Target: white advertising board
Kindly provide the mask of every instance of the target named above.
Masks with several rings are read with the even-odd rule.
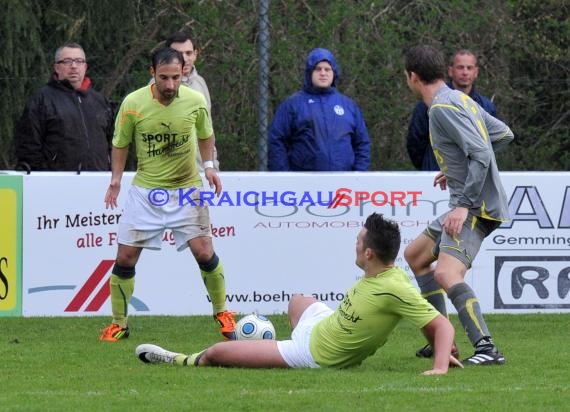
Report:
[[[433,174],[413,172],[325,173],[287,173],[221,172],[224,192],[221,198],[212,198],[210,207],[214,246],[224,265],[229,309],[243,313],[254,311],[267,314],[286,312],[289,296],[296,292],[313,294],[334,308],[343,297],[343,292],[362,274],[354,264],[356,235],[370,212],[381,212],[399,223],[402,234],[402,246],[397,263],[408,270],[403,259],[403,250],[435,217],[447,210],[448,193],[433,187]],[[124,174],[118,210],[106,210],[103,200],[110,178],[109,173],[85,173],[79,176],[65,173],[40,173],[24,176],[23,198],[23,316],[44,316],[111,315],[108,282],[116,253],[118,223],[133,173]],[[509,197],[513,221],[496,230],[486,240],[466,280],[475,289],[484,313],[563,312],[570,310],[570,206],[569,173],[502,173],[502,179]],[[129,310],[131,315],[181,315],[210,314],[212,310],[196,264],[189,250],[177,252],[167,230],[161,251],[144,250],[137,266],[135,293]],[[330,200],[342,188],[352,204],[346,199],[334,209],[320,204]],[[381,205],[385,199],[395,201],[395,205]],[[357,197],[372,196],[356,205]]]

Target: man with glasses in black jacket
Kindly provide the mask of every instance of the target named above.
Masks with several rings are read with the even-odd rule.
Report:
[[[34,93],[28,102],[16,127],[14,137],[18,164],[16,168],[31,171],[106,171],[110,171],[110,143],[113,134],[114,118],[112,107],[105,97],[91,87],[91,80],[86,76],[87,64],[85,53],[82,47],[76,43],[67,43],[56,50],[52,76],[47,84]]]

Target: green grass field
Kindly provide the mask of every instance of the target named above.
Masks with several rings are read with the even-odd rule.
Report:
[[[430,367],[430,360],[415,358],[414,351],[423,344],[421,334],[406,322],[402,323],[385,346],[358,368],[347,370],[258,370],[180,367],[142,364],[134,355],[134,349],[139,343],[152,342],[180,352],[193,352],[219,340],[216,325],[211,317],[130,317],[131,338],[115,343],[98,342],[98,332],[110,319],[98,317],[66,318],[0,318],[0,411],[291,411],[555,411],[570,410],[570,369],[568,365],[570,349],[570,314],[553,315],[487,315],[488,324],[507,360],[506,366],[473,367],[453,370],[443,377],[423,377],[420,372]],[[463,357],[470,355],[472,350],[456,319],[452,319],[457,331],[457,341]],[[286,316],[270,316],[280,338],[289,337]]]

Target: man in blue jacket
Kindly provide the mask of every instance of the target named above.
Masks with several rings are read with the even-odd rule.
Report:
[[[272,171],[367,171],[370,163],[370,141],[365,123],[359,106],[351,99],[336,90],[336,86],[339,76],[339,68],[333,54],[328,50],[321,48],[311,50],[306,63],[305,76],[303,89],[290,96],[278,106],[270,129],[268,153],[268,169]]]
[[[410,122],[407,139],[407,149],[410,159],[417,170],[428,171],[438,171],[439,167],[434,155],[429,139],[428,108],[423,101],[419,101],[416,106]],[[452,89],[456,89],[461,91],[468,95],[484,109],[488,113],[496,118],[496,109],[494,103],[490,100],[476,91],[473,83],[476,79],[478,75],[478,66],[477,59],[472,51],[465,49],[461,49],[454,54],[450,62],[448,69],[448,75],[450,79],[446,84]]]

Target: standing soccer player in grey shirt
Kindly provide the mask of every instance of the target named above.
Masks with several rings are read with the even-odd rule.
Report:
[[[461,323],[475,349],[475,354],[463,361],[464,365],[478,365],[505,364],[505,358],[496,347],[483,317],[476,295],[464,279],[484,239],[504,221],[508,219],[508,201],[500,179],[494,152],[513,141],[513,133],[503,122],[489,115],[467,95],[457,90],[450,89],[444,82],[446,68],[443,53],[430,46],[416,46],[406,53],[405,70],[409,88],[429,106],[429,127],[431,144],[441,171],[435,177],[434,184],[450,191],[450,210],[431,223],[405,250],[405,257],[414,273],[423,296],[444,315],[447,315],[445,293],[456,308]],[[433,351],[428,344],[415,354],[420,357],[432,357]],[[437,260],[435,270],[431,265]],[[453,352],[457,355],[455,344]]]

